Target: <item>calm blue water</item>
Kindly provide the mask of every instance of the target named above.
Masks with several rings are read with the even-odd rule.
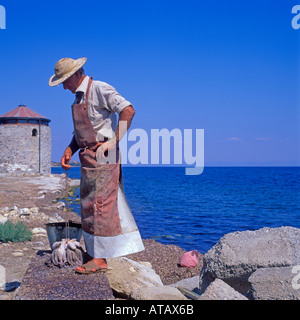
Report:
[[[125,193],[128,201],[143,239],[152,238],[162,243],[177,245],[186,250],[191,250],[195,249],[202,253],[206,252],[225,234],[229,232],[247,230],[253,230],[265,227],[293,226],[300,228],[300,167],[207,167],[200,176],[185,176],[185,168],[173,167],[123,167]],[[68,177],[75,178],[80,178],[80,168],[70,168]],[[60,173],[65,172],[60,168],[52,168],[52,173]],[[73,211],[80,212],[79,205],[73,207]]]

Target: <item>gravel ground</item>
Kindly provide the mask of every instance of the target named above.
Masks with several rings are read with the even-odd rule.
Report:
[[[203,266],[203,255],[199,253],[199,262],[197,266],[193,268],[182,267],[179,265],[180,257],[185,251],[179,247],[174,245],[164,245],[152,239],[147,239],[143,241],[145,247],[144,251],[129,255],[127,257],[138,262],[139,261],[147,261],[151,263],[152,267],[161,278],[164,285],[167,285],[178,282],[180,280],[200,275],[200,272]]]

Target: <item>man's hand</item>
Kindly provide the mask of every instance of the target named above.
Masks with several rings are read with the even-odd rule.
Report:
[[[103,143],[98,147],[97,152],[97,157],[100,159],[107,157],[108,153],[108,151],[114,150],[116,147],[116,141],[115,137],[110,140]]]
[[[71,168],[71,167],[68,163],[70,162],[72,155],[72,151],[70,147],[67,147],[61,159],[61,164],[63,169],[67,170]]]
[[[125,108],[124,108],[120,114],[118,124],[115,133],[114,137],[112,139],[105,142],[100,145],[97,151],[97,157],[98,159],[102,159],[106,157],[107,156],[109,151],[114,150],[119,142],[126,133],[128,130],[131,124],[133,118],[135,114],[135,111],[131,105]]]

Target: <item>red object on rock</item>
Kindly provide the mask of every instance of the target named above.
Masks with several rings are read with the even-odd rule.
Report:
[[[198,257],[199,253],[195,250],[193,250],[188,252],[187,252],[182,255],[180,259],[180,265],[183,267],[187,267],[191,268],[196,266],[198,263]]]

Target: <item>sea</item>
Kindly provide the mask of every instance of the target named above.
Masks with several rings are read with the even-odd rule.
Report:
[[[205,253],[226,234],[231,232],[249,230],[255,230],[265,227],[274,228],[284,226],[290,226],[300,228],[300,167],[206,167],[201,175],[185,175],[185,167],[123,167],[125,195],[143,239],[153,239],[161,243],[176,245],[187,251],[196,250],[201,253]],[[80,179],[80,167],[72,167],[67,174],[71,178]],[[80,205],[75,200],[69,208],[80,215]],[[64,173],[63,168],[53,167],[51,172],[57,174]],[[79,188],[75,188],[75,198],[79,197]]]

